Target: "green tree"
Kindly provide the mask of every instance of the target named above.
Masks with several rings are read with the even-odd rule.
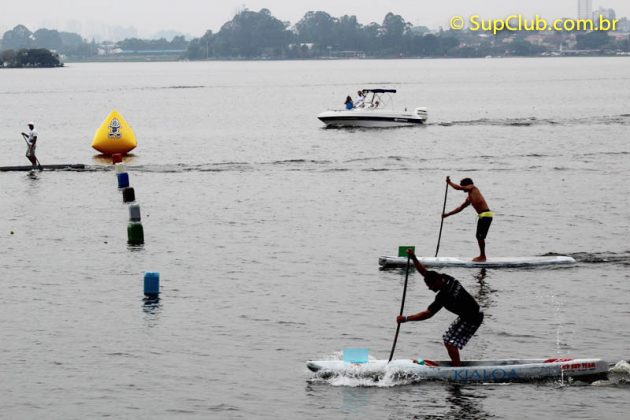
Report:
[[[4,49],[11,49],[16,50],[30,48],[34,45],[31,31],[23,25],[18,25],[11,30],[5,32],[2,39],[2,44]]]
[[[213,41],[214,53],[220,57],[231,57],[254,58],[265,56],[272,56],[281,57],[287,49],[293,35],[286,28],[287,24],[273,17],[267,8],[257,12],[245,10],[237,14],[233,19],[222,26],[220,30],[214,37]]]
[[[67,52],[71,52],[78,49],[87,44],[87,42],[79,35],[75,33],[65,32],[59,32],[59,36],[61,39],[63,47],[61,51]]]
[[[63,42],[61,37],[58,31],[46,29],[42,28],[34,32],[33,37],[34,45],[39,48],[43,48],[51,50],[59,51],[63,50]]]
[[[207,30],[205,34],[200,38],[192,40],[189,44],[187,49],[186,56],[191,59],[206,59],[215,56],[214,49],[214,36],[212,30]]]
[[[581,50],[582,49],[601,49],[607,47],[610,43],[611,39],[607,32],[601,31],[594,31],[584,34],[580,34],[576,35],[576,39],[577,43],[576,48]]]
[[[358,22],[356,16],[351,16],[345,15],[336,20],[334,28],[334,35],[337,43],[343,50],[362,50],[364,45],[363,40],[362,26]]]
[[[15,65],[16,59],[16,52],[13,50],[4,50],[0,51],[0,67],[12,67]]]
[[[322,11],[309,11],[304,16],[295,26],[298,36],[298,41],[304,43],[314,43],[318,49],[323,49],[336,43],[338,39],[335,33],[337,21],[327,13]]]
[[[380,42],[379,38],[382,30],[380,25],[374,22],[367,24],[363,28],[363,34],[362,38],[363,46],[363,50],[369,53],[375,54],[376,52],[380,50]]]
[[[11,50],[6,50],[1,53],[0,60],[2,62],[2,66],[9,67],[59,67],[63,65],[59,59],[59,56],[46,49],[22,49],[17,51]]]
[[[388,53],[398,53],[402,52],[404,43],[403,38],[411,27],[411,24],[407,23],[400,15],[396,15],[390,12],[385,17],[383,21],[381,35],[380,33],[381,45]]]

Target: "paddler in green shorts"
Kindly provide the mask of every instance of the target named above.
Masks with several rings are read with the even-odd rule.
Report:
[[[456,184],[451,181],[448,175],[446,181],[450,187],[466,192],[468,195],[465,201],[458,207],[449,212],[443,214],[442,217],[445,218],[458,213],[471,204],[478,214],[478,218],[476,236],[481,254],[472,260],[478,262],[486,261],[485,246],[485,239],[493,218],[493,213],[490,209],[485,199],[478,188],[474,184],[471,178],[465,178],[460,181],[460,184]]]

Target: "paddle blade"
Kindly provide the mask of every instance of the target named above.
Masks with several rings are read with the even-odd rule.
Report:
[[[350,363],[368,363],[368,348],[347,348],[343,350],[343,361]]]
[[[398,256],[401,257],[407,257],[407,251],[408,249],[412,249],[415,253],[415,246],[399,246],[398,251]]]

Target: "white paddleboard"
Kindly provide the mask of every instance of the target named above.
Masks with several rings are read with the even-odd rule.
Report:
[[[572,359],[568,358],[560,359],[514,359],[465,361],[461,367],[452,367],[448,361],[434,361],[424,360],[419,364],[407,359],[392,360],[389,364],[387,360],[370,360],[365,363],[352,363],[341,360],[307,361],[307,367],[321,377],[344,376],[359,378],[381,378],[387,375],[401,376],[407,379],[428,380],[439,380],[451,382],[522,382],[566,378],[570,377],[587,380],[603,379],[607,376],[609,369],[609,363],[601,359]]]
[[[483,262],[476,262],[471,259],[467,259],[451,257],[419,257],[418,259],[425,267],[444,267],[485,268],[500,268],[531,267],[561,265],[571,265],[576,263],[574,258],[567,256],[542,256],[538,257],[497,257],[489,258]],[[407,257],[381,256],[379,259],[379,265],[384,268],[397,267],[405,267],[407,262]]]

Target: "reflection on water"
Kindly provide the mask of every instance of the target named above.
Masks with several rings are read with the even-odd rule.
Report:
[[[156,326],[161,314],[162,308],[159,297],[153,298],[145,297],[143,300],[142,310],[145,314],[144,318],[146,322],[148,327]]]
[[[99,165],[112,165],[112,155],[98,154],[93,156],[92,157],[92,163]],[[132,153],[123,156],[123,163],[128,164],[133,163],[136,158],[136,156]]]
[[[480,400],[485,398],[485,396],[479,392],[471,393],[464,393],[465,388],[462,385],[452,384],[446,387],[448,394],[446,398],[446,403],[450,410],[443,417],[457,419],[485,419],[491,417],[489,413],[485,412],[482,408]]]
[[[477,285],[476,289],[473,289],[473,295],[482,309],[486,312],[492,305],[493,301],[492,296],[496,291],[495,289],[492,289],[486,281],[488,274],[485,268],[481,268],[479,272],[473,275],[473,277],[476,281]]]
[[[140,252],[144,251],[144,244],[135,245],[127,244],[127,249],[132,252]]]
[[[367,407],[370,399],[371,392],[361,388],[356,388],[342,387],[342,406],[345,412],[358,414]]]
[[[29,180],[36,181],[39,179],[39,175],[40,171],[35,170],[31,170],[27,173],[27,177]]]
[[[470,393],[465,392],[466,388],[462,385],[456,384],[447,384],[444,389],[446,392],[444,404],[439,404],[436,400],[429,407],[434,408],[440,411],[439,413],[423,414],[419,414],[412,417],[415,419],[423,419],[427,420],[438,419],[485,419],[495,417],[482,409],[481,400],[487,397],[481,393],[476,389],[470,388]],[[426,398],[419,402],[418,412],[426,412],[428,407]]]

